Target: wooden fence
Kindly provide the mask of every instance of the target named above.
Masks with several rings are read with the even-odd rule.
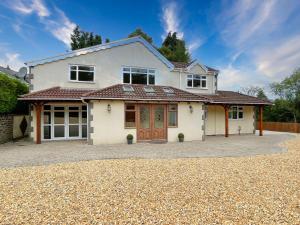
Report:
[[[287,132],[300,133],[300,123],[294,123],[276,122],[263,122],[263,129],[266,130],[274,131]],[[257,126],[258,128],[258,124],[257,122]]]

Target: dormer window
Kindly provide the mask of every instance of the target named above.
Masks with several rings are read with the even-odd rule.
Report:
[[[126,84],[135,84],[154,85],[155,83],[155,71],[154,69],[140,68],[128,67],[124,67],[122,71],[123,79],[123,83]]]
[[[187,87],[192,88],[207,88],[207,77],[204,75],[198,75],[195,74],[191,75],[187,75]]]
[[[76,65],[70,65],[70,81],[81,82],[94,82],[94,78],[95,68],[94,66]]]

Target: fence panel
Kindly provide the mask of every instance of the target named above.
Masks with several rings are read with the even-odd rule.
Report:
[[[263,122],[263,129],[265,130],[276,131],[283,132],[287,132],[300,133],[300,123],[294,123],[276,122]],[[257,126],[258,128],[258,124],[257,122]]]

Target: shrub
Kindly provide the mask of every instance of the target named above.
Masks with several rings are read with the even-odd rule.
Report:
[[[18,103],[17,99],[20,95],[28,93],[29,88],[26,84],[16,79],[8,77],[8,76],[2,73],[0,73],[0,113],[4,114],[7,113],[11,113],[15,112],[17,105],[21,108],[25,108],[23,103]]]
[[[184,138],[184,134],[183,133],[179,133],[178,136],[179,139]]]
[[[128,134],[127,137],[128,140],[133,140],[133,135],[132,134]]]

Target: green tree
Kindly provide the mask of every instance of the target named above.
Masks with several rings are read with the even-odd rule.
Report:
[[[17,98],[21,95],[24,94],[28,93],[28,86],[20,81],[16,79],[8,77],[6,74],[0,73],[0,113],[11,113],[15,111],[18,104]],[[19,106],[23,105],[23,103],[19,103]]]
[[[171,61],[180,62],[190,62],[190,55],[185,45],[185,41],[178,38],[176,32],[173,33],[169,32],[167,36],[163,42],[161,47],[159,50],[165,57]]]
[[[74,28],[72,35],[71,33],[71,41],[70,46],[71,44],[71,49],[74,50],[92,46],[100,44],[102,44],[102,39],[100,35],[94,35],[93,32],[88,32],[82,31],[78,25]]]
[[[147,41],[151,44],[152,44],[153,40],[152,41],[152,37],[151,37],[144,32],[143,32],[141,28],[138,28],[127,36],[130,38],[130,37],[141,36]]]
[[[280,103],[283,104],[284,101],[284,105],[285,109],[293,115],[293,121],[295,122],[299,121],[300,115],[300,69],[296,69],[292,74],[292,75],[284,79],[283,81],[279,82],[272,83],[270,86],[273,93],[278,96],[281,101]]]
[[[107,37],[105,40],[105,43],[109,43],[110,41],[109,37],[108,39]]]

